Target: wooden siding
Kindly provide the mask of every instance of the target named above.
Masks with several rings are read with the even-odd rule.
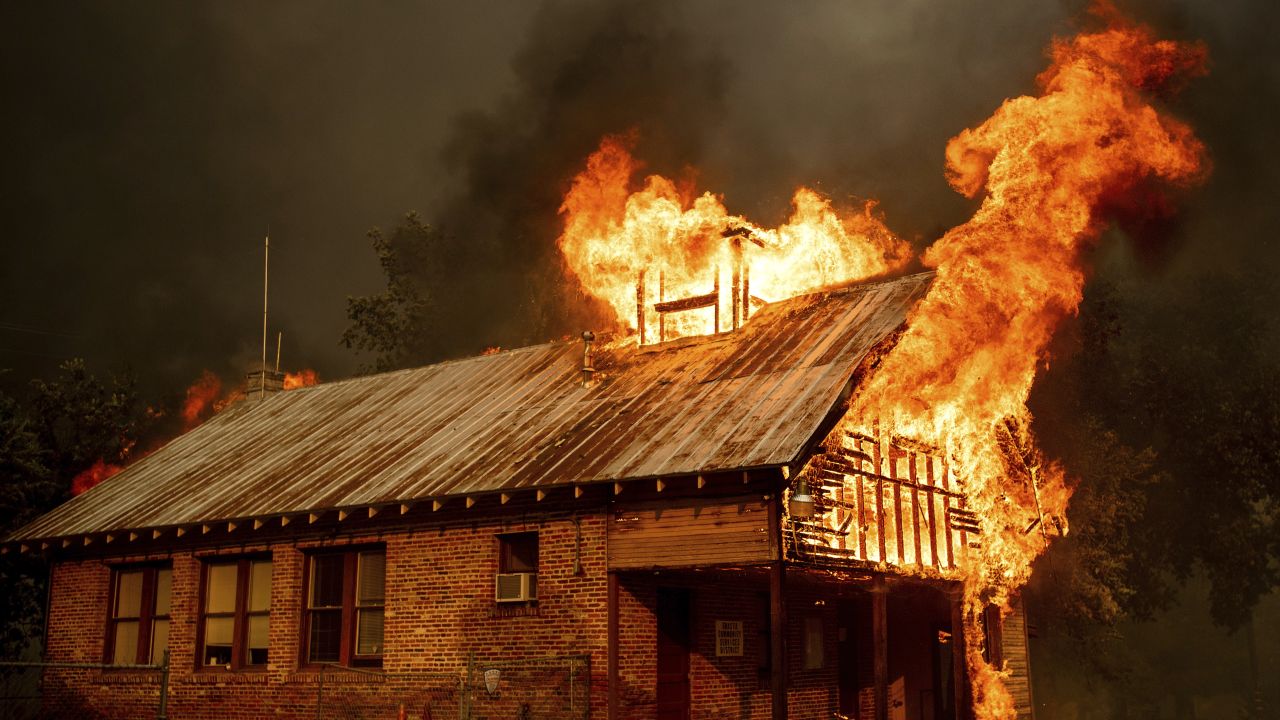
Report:
[[[660,567],[683,567],[762,563],[771,560],[773,554],[769,537],[768,502],[757,496],[749,498],[702,500],[680,500],[617,506],[609,518],[608,533],[609,569],[630,569]]]
[[[1000,642],[1002,659],[1010,674],[1005,682],[1013,697],[1017,714],[1017,720],[1034,720],[1034,708],[1032,698],[1029,651],[1025,611],[1021,600],[1017,599],[1012,604],[1011,612],[1004,616],[1001,627],[1001,635]]]

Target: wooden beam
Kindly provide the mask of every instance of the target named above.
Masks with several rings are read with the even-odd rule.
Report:
[[[340,509],[338,512],[338,518],[339,522],[343,521],[350,515],[350,511],[346,509]]]
[[[403,515],[407,514],[414,506],[414,503],[400,503],[400,514]]]
[[[579,485],[574,485],[574,495],[575,499],[581,498],[583,494],[583,488]]]
[[[260,529],[264,525],[264,521],[260,518],[255,518],[253,521],[253,529],[256,530]]]
[[[784,720],[788,717],[787,698],[787,611],[785,595],[785,567],[782,560],[776,560],[771,564],[770,573],[769,598],[770,602],[770,660],[771,720]]]
[[[697,489],[701,489],[705,488],[706,484],[706,478],[702,475],[697,475],[696,485]]]
[[[320,518],[320,514],[316,513],[309,513],[309,524],[313,524],[317,522]]]
[[[508,493],[500,493],[500,505],[504,505],[508,503],[511,497]]]
[[[656,479],[656,488],[657,492],[663,492],[666,487],[666,483],[661,479]]]
[[[967,703],[968,692],[967,683],[965,621],[963,606],[963,588],[958,584],[948,592],[951,614],[951,632],[954,702],[957,718],[965,720],[972,715]]]
[[[432,500],[432,511],[435,512],[440,510],[443,506],[444,502],[440,500]]]
[[[189,528],[183,527],[177,527],[175,533],[177,537],[183,537],[187,532]]]
[[[476,502],[475,498],[471,496],[467,496],[465,500],[465,507],[468,509],[472,508]]]
[[[619,585],[616,571],[609,571],[607,582],[607,687],[608,693],[607,716],[608,720],[621,720],[620,703],[621,687],[620,689],[619,666],[620,651],[619,644]]]
[[[877,577],[871,589],[873,643],[873,672],[876,710],[875,715],[876,720],[888,720],[888,651],[887,628],[887,601],[888,589],[883,577]]]
[[[373,518],[380,512],[381,508],[376,506],[370,506],[367,510],[367,516],[370,520]]]
[[[614,495],[620,495],[624,486],[620,483],[616,482],[613,485],[613,491]]]
[[[538,489],[535,495],[536,501],[541,502],[546,498],[546,493],[543,489]]]

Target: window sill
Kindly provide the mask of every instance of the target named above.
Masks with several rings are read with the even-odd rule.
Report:
[[[269,673],[264,669],[259,668],[236,670],[229,670],[221,668],[202,668],[189,676],[191,682],[197,684],[264,684],[268,683]]]
[[[385,679],[384,672],[381,668],[372,668],[337,666],[304,666],[289,674],[285,682],[293,683],[316,684],[322,674],[324,683],[345,684],[357,684],[375,682],[380,683]]]
[[[491,618],[504,618],[534,616],[540,615],[539,606],[536,600],[524,602],[499,603],[495,605],[490,615]]]
[[[160,684],[162,671],[125,668],[123,669],[106,669],[98,671],[94,679],[96,683],[103,685],[143,685]]]

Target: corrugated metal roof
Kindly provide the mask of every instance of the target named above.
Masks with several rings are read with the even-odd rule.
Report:
[[[597,349],[596,384],[580,386],[581,342],[554,343],[413,369],[319,385],[240,403],[16,532],[10,541],[179,525],[553,485],[682,475],[783,465],[796,459],[840,398],[865,354],[900,326],[933,277],[925,274],[808,295],[766,306],[737,332],[637,348],[632,344]]]

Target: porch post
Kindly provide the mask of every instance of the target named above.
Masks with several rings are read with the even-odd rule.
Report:
[[[788,712],[787,703],[787,663],[786,630],[787,618],[785,592],[785,568],[782,560],[775,560],[772,564],[770,575],[770,587],[771,699],[771,720],[786,720]]]
[[[617,720],[621,717],[619,703],[620,688],[619,687],[619,592],[617,572],[611,569],[607,575],[607,644],[608,706],[607,717],[611,720]]]
[[[951,611],[952,641],[953,661],[952,659],[954,700],[957,720],[965,720],[972,715],[967,703],[966,629],[963,602],[963,586],[958,584],[948,591]]]
[[[887,601],[888,587],[882,575],[874,580],[871,590],[874,663],[873,662],[876,715],[877,720],[888,720],[888,649],[887,626]]]
[[[770,504],[769,525],[772,562],[770,566],[770,658],[771,720],[786,720],[788,715],[787,700],[787,619],[785,589],[785,562],[782,539],[782,493],[775,493]]]

